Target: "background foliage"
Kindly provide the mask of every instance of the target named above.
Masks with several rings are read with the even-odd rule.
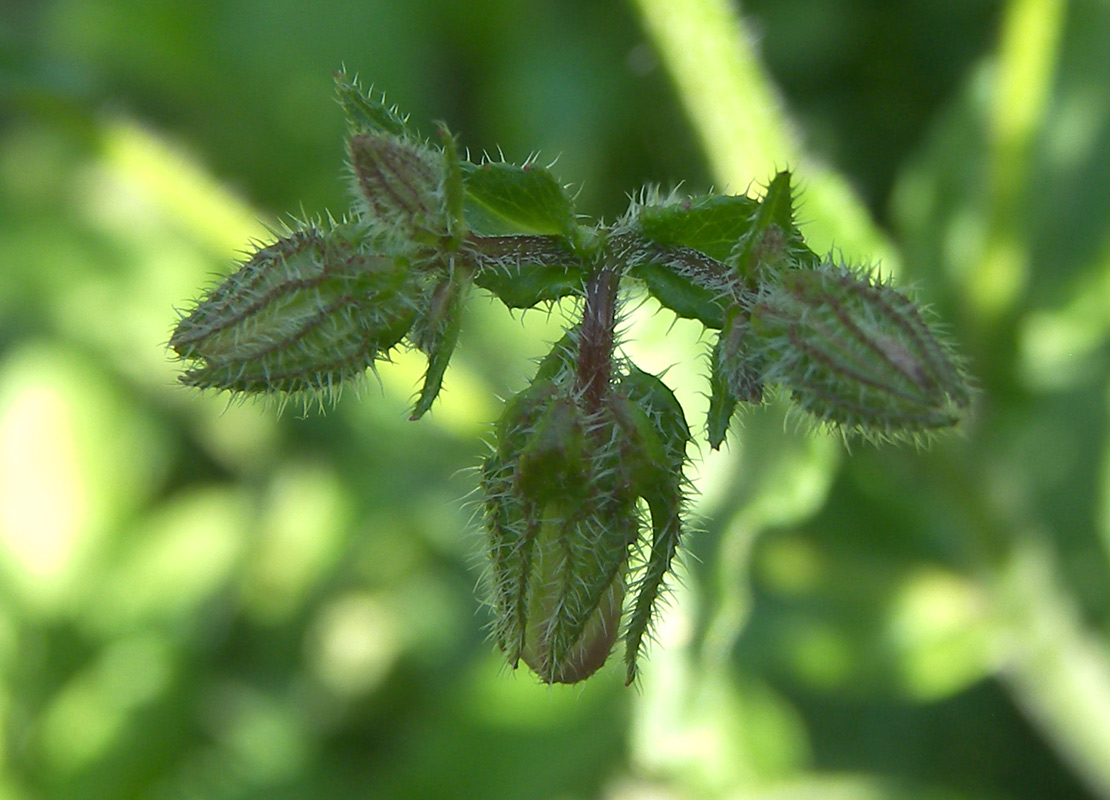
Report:
[[[884,3],[751,0],[738,23],[713,2],[369,2],[45,0],[0,10],[0,798],[425,798],[969,798],[1110,797],[1110,393],[1110,148],[1110,5],[1102,0]],[[440,405],[419,425],[403,421],[423,362],[402,356],[361,399],[349,395],[327,417],[273,414],[180,390],[163,348],[179,306],[283,212],[347,207],[341,176],[343,117],[331,98],[331,72],[343,61],[421,121],[444,118],[474,152],[499,147],[516,162],[538,149],[578,188],[581,211],[612,219],[643,182],[741,190],[789,162],[807,183],[804,229],[816,247],[837,246],[854,258],[878,254],[947,319],[983,384],[979,409],[965,433],[923,451],[844,447],[797,431],[776,404],[748,415],[725,453],[702,452],[697,480],[702,528],[638,692],[623,689],[617,667],[574,689],[544,689],[525,674],[506,676],[483,631],[488,619],[475,598],[482,544],[464,504],[497,400],[520,388],[554,327],[536,313],[514,320],[495,304],[471,314]],[[644,368],[663,370],[696,421],[704,400],[687,389],[705,369],[697,331],[643,305],[630,351]]]

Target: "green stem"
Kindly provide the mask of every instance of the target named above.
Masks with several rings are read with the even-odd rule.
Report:
[[[725,0],[633,0],[643,22],[672,77],[716,177],[725,182],[743,180],[742,187],[752,175],[774,175],[784,164],[798,161],[797,139],[752,46],[752,37],[744,31],[736,4]]]
[[[526,235],[484,236],[468,234],[464,242],[464,249],[478,258],[481,265],[500,262],[545,265],[556,263],[564,263],[578,258],[564,236],[534,234]]]
[[[1075,600],[1059,585],[1048,548],[1031,537],[1014,545],[1011,557],[998,570],[994,593],[1001,614],[999,638],[1005,655],[999,674],[1020,707],[1098,797],[1110,797],[1110,714],[1110,657],[1105,642],[1085,629]]]
[[[632,0],[644,27],[673,80],[706,155],[718,185],[735,189],[747,187],[753,176],[770,176],[789,165],[806,187],[807,239],[818,254],[836,245],[837,252],[867,254],[871,260],[882,260],[885,272],[896,272],[900,255],[876,225],[848,182],[804,157],[799,138],[755,49],[756,37],[745,26],[736,0]]]

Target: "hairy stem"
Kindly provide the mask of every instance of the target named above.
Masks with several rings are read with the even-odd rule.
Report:
[[[612,358],[614,343],[616,312],[617,275],[609,265],[604,265],[592,273],[587,284],[580,338],[575,388],[582,398],[584,410],[591,415],[601,408],[611,380]]]
[[[548,264],[577,258],[565,237],[552,235],[531,235],[479,236],[469,233],[464,242],[464,249],[482,265],[509,263],[516,265],[527,263]]]

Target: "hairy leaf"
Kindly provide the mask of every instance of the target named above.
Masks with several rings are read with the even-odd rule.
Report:
[[[573,205],[563,188],[548,170],[531,165],[521,167],[499,162],[487,162],[480,165],[465,161],[461,166],[465,193],[463,213],[470,230],[482,235],[548,234],[570,235],[575,229],[576,223]]]
[[[345,70],[339,70],[333,75],[337,98],[345,113],[353,133],[384,133],[407,138],[416,138],[407,124],[407,116],[401,115],[395,107],[385,105],[384,95],[379,95],[378,99],[373,98],[373,92],[364,90],[355,76],[349,76]]]

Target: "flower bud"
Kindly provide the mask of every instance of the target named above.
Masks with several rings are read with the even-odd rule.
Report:
[[[824,263],[819,269],[786,271],[779,280],[763,287],[750,310],[750,330],[760,342],[758,352],[766,366],[763,381],[788,386],[796,403],[820,421],[879,439],[920,433],[957,424],[970,404],[970,391],[958,360],[924,320],[917,305],[889,286],[843,268]]]
[[[572,390],[572,371],[558,346],[539,371],[550,374],[510,400],[497,427],[498,449],[485,461],[482,478],[497,616],[496,640],[514,667],[520,658],[545,682],[575,682],[589,676],[604,663],[618,634],[629,549],[641,529],[635,496],[613,465],[617,457],[611,420],[584,412]]]
[[[540,365],[535,383],[509,401],[497,428],[497,447],[483,465],[482,478],[497,620],[494,636],[513,667],[522,659],[543,681],[572,683],[584,679],[602,666],[620,634],[626,588],[633,585],[635,594],[623,632],[628,681],[635,681],[638,658],[681,535],[682,470],[689,433],[682,411],[670,390],[656,377],[631,366],[604,391],[600,409],[585,412],[586,395],[575,391],[574,337],[566,337]],[[651,543],[641,541],[646,521],[640,507],[641,498],[651,514]]]
[[[618,634],[628,550],[640,530],[634,495],[616,481],[615,472],[602,473],[597,428],[567,392],[553,381],[539,381],[509,402],[498,428],[498,449],[484,462],[483,483],[497,616],[496,639],[513,666],[521,658],[546,682],[575,682],[589,676],[603,664]]]
[[[414,143],[411,139],[373,133],[361,133],[351,137],[348,142],[349,163],[357,196],[362,202],[368,221],[379,224],[383,231],[397,230],[410,236],[421,230],[445,234],[447,224],[440,191],[444,173],[442,156],[430,148]]]
[[[187,385],[250,393],[335,392],[343,382],[360,377],[375,359],[400,341],[413,322],[412,298],[415,294],[406,260],[372,251],[361,240],[359,231],[349,224],[324,231],[308,227],[261,248],[181,319],[168,345],[182,358],[193,363],[180,379]]]
[[[629,530],[593,529],[601,520],[574,520],[574,509],[553,505],[547,508],[537,534],[530,583],[528,619],[520,658],[547,683],[575,683],[592,675],[605,663],[619,634],[624,592],[623,570],[626,559],[628,537],[636,535],[638,521],[633,514],[621,521]],[[605,543],[615,535],[617,548]],[[580,578],[586,582],[578,587],[570,583]]]

